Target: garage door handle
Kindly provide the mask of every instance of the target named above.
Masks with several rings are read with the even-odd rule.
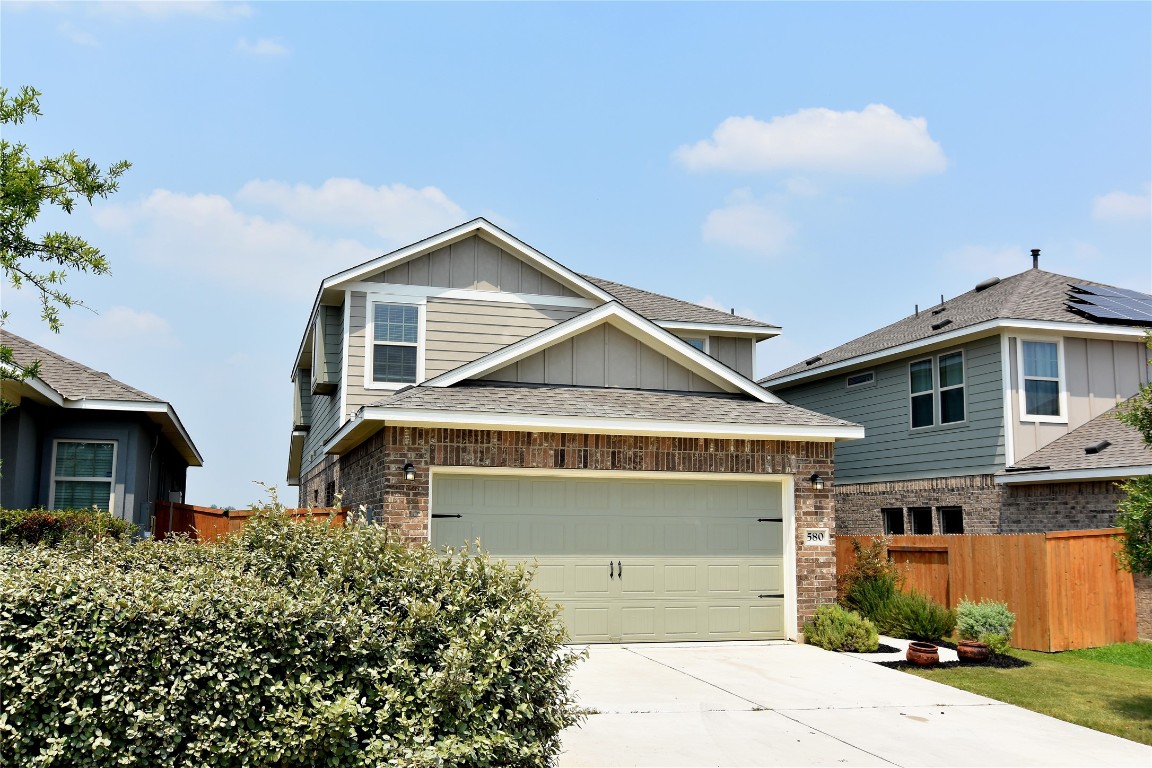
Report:
[[[617,574],[622,580],[622,564],[618,559],[617,564]]]
[[[614,570],[614,566],[612,561],[609,562],[610,570],[610,579],[613,579],[615,574]]]

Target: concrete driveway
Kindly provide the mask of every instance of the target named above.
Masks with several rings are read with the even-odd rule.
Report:
[[[565,730],[560,766],[1055,766],[1152,766],[1152,748],[859,660],[801,644],[759,642],[731,643],[593,645],[589,657],[575,672],[573,681],[581,706],[594,710],[581,727]]]

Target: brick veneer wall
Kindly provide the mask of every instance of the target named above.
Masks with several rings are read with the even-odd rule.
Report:
[[[795,477],[798,628],[813,615],[817,606],[835,600],[835,548],[804,546],[800,539],[804,528],[825,528],[835,534],[835,516],[831,486],[817,492],[808,480],[813,472],[832,475],[832,443],[774,440],[727,440],[719,439],[403,427],[385,427],[333,464],[317,466],[301,482],[301,498],[311,498],[313,490],[334,479],[344,492],[342,503],[356,509],[362,504],[379,520],[390,524],[411,542],[425,542],[429,535],[429,469],[434,466],[497,467],[667,472],[786,474]],[[403,467],[410,461],[416,469],[415,481],[403,481]]]
[[[1145,640],[1152,640],[1152,576],[1136,575],[1134,579],[1136,608],[1137,628],[1138,637]]]
[[[1002,504],[1000,533],[1017,533],[1109,528],[1113,526],[1117,505],[1124,495],[1112,481],[1095,481],[1006,486]]]
[[[963,508],[964,533],[998,533],[1001,508],[1001,491],[990,474],[884,482],[835,484],[836,523],[839,532],[866,535],[883,535],[881,508],[892,508],[958,506]],[[905,533],[912,533],[911,520],[905,512]],[[934,511],[934,532],[940,521]]]

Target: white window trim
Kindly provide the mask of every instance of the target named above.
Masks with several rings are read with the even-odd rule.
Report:
[[[365,296],[365,345],[364,388],[372,390],[395,390],[423,382],[425,378],[426,326],[426,299],[422,297],[404,296],[395,294],[371,293]],[[417,306],[418,330],[416,348],[416,382],[374,382],[372,376],[374,365],[374,304],[407,304]]]
[[[875,387],[877,382],[874,368],[872,370],[852,372],[845,375],[845,388],[850,390],[854,389],[871,388]],[[850,384],[849,379],[858,376],[863,376],[865,375],[871,376],[868,380]]]
[[[57,447],[62,443],[103,444],[109,444],[113,446],[113,453],[111,471],[111,475],[107,480],[110,486],[109,492],[108,511],[115,516],[115,493],[117,472],[118,450],[118,443],[114,440],[67,438],[53,440],[49,489],[49,496],[48,509],[55,509],[55,485],[57,481],[90,482],[105,482],[104,478],[72,476],[57,476],[56,471]]]
[[[1068,424],[1068,411],[1066,373],[1063,339],[1059,337],[1021,336],[1017,338],[1016,352],[1017,380],[1019,407],[1019,421],[1027,423],[1047,423]],[[1054,416],[1027,414],[1025,383],[1026,378],[1051,381],[1051,377],[1025,377],[1023,351],[1024,342],[1055,344],[1057,348],[1059,403],[1059,414]]]
[[[953,428],[967,424],[969,412],[966,390],[963,400],[964,410],[964,419],[946,423],[942,423],[941,404],[941,392],[959,388],[967,389],[967,361],[964,349],[953,349],[943,351],[938,354],[908,361],[908,401],[909,405],[908,420],[909,431],[920,432],[925,430]],[[941,388],[939,382],[940,358],[954,354],[961,354],[962,384]],[[916,427],[912,425],[913,410],[912,405],[912,397],[930,394],[932,399],[933,424]],[[911,389],[911,365],[925,361],[931,361],[931,389],[913,393]]]
[[[310,379],[309,390],[315,390],[318,379],[318,373],[322,366],[326,367],[325,353],[323,341],[323,330],[324,306],[321,305],[317,314],[316,321],[313,327],[312,340],[312,364],[310,370]]]

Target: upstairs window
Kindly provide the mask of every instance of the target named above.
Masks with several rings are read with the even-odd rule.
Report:
[[[412,384],[417,382],[419,330],[419,307],[413,304],[373,303],[372,352],[372,383]]]
[[[884,535],[904,535],[905,531],[904,508],[882,508],[881,510],[883,529]]]
[[[116,443],[112,441],[55,440],[53,447],[53,456],[50,507],[54,509],[77,509],[95,507],[108,512],[112,507],[113,483],[116,454]]]
[[[932,507],[911,507],[909,510],[912,522],[912,532],[916,535],[924,535],[933,534],[932,515]]]
[[[910,363],[909,369],[910,397],[910,420],[912,429],[932,426],[936,424],[948,425],[963,422],[966,417],[964,358],[961,350]]]
[[[1063,384],[1062,380],[1061,351],[1059,342],[1038,341],[1021,339],[1019,347],[1023,417],[1027,420],[1045,421],[1062,419],[1064,415],[1062,405]]]

